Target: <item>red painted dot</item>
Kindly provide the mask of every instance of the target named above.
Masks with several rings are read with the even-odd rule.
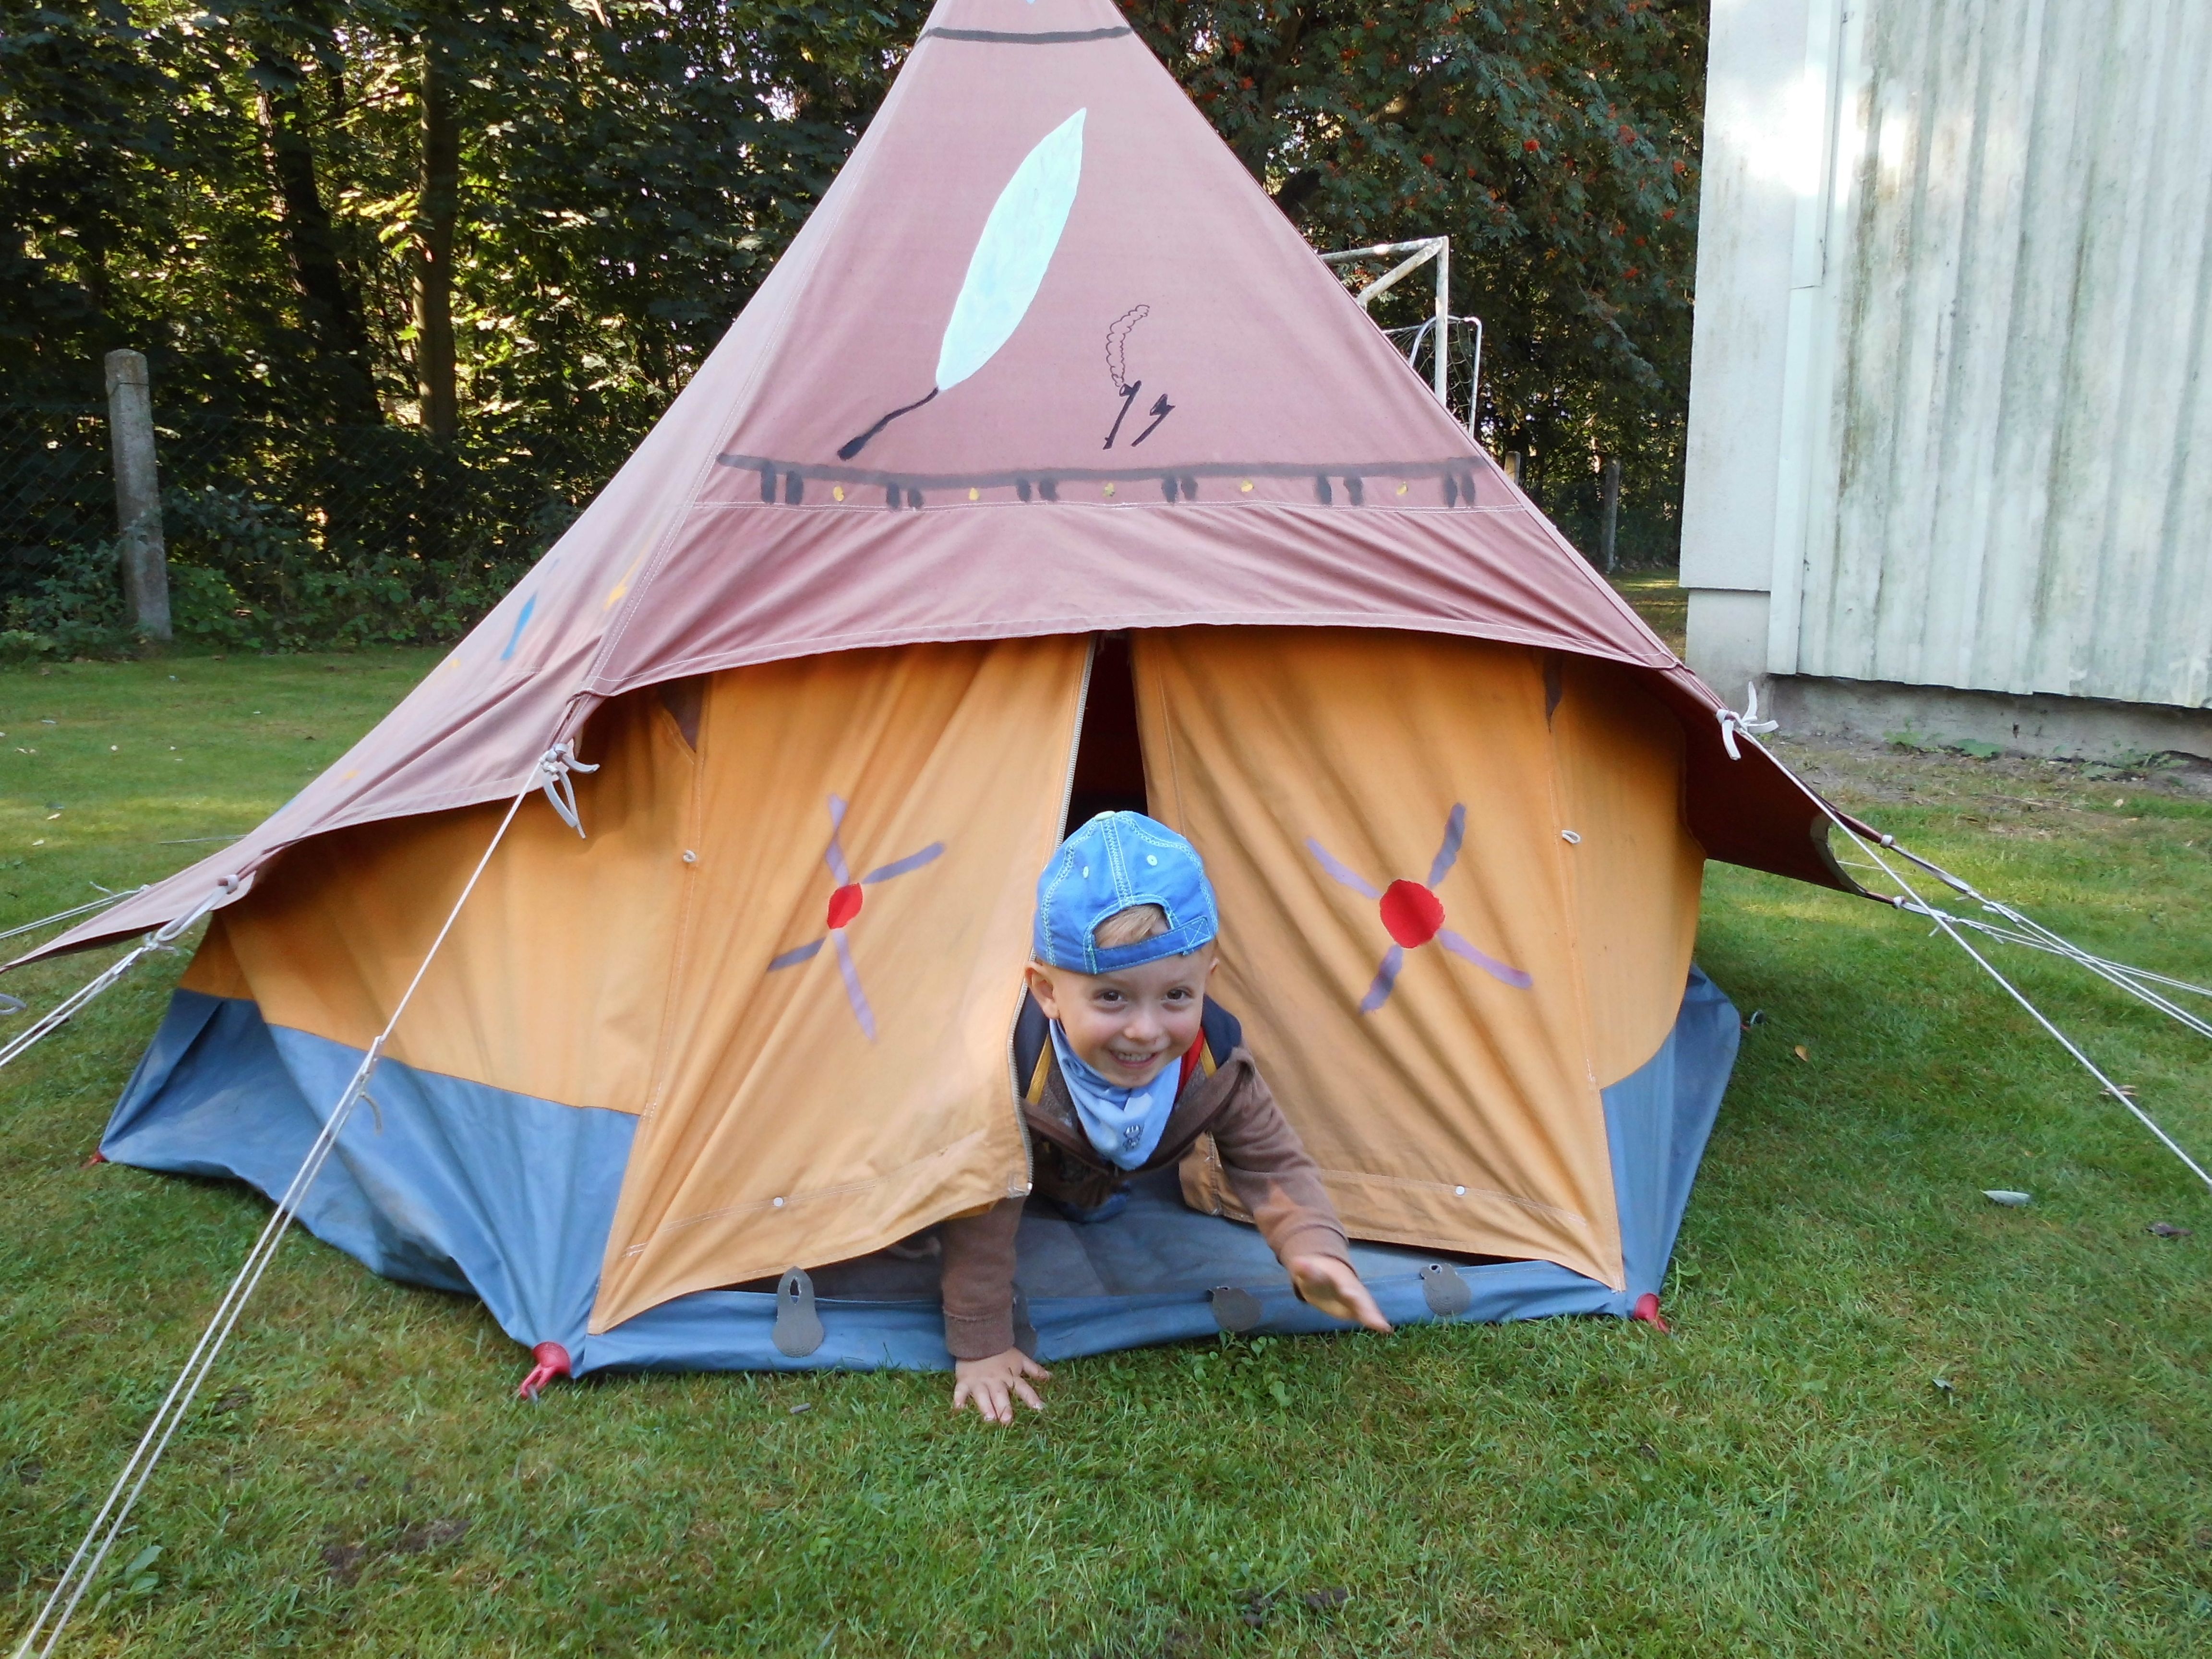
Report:
[[[863,889],[856,884],[848,884],[835,890],[829,899],[825,925],[832,931],[844,928],[860,912],[863,902]]]
[[[1443,925],[1445,913],[1443,904],[1427,887],[1407,879],[1394,880],[1380,901],[1381,918],[1387,931],[1398,945],[1412,949],[1430,942]]]

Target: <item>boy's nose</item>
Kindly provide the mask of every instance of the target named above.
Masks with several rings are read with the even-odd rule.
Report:
[[[1164,1027],[1158,1017],[1149,1010],[1139,1008],[1133,1011],[1122,1030],[1123,1040],[1135,1044],[1148,1045],[1157,1041],[1163,1032]]]

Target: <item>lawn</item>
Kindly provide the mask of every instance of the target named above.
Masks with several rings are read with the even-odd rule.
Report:
[[[138,1513],[103,1604],[72,1632],[77,1653],[1049,1655],[2193,1655],[2212,1650],[2212,1200],[1942,939],[1875,905],[1714,866],[1700,957],[1753,1025],[1691,1208],[1667,1304],[1675,1335],[1602,1320],[1154,1350],[1060,1366],[1046,1415],[1000,1432],[947,1413],[945,1379],[927,1376],[638,1376],[555,1387],[536,1407],[511,1397],[526,1361],[471,1301],[386,1283],[305,1236],[292,1237]],[[25,1623],[261,1223],[266,1206],[239,1188],[84,1164],[183,960],[162,957],[1,1080],[0,1615]],[[427,653],[65,665],[0,675],[0,926],[176,869],[276,807],[430,665]],[[2212,977],[2212,806],[2177,775],[1790,745],[1843,801],[2098,949],[2202,982]],[[2005,961],[2184,1143],[2212,1152],[2212,1048],[2057,963]],[[97,966],[82,957],[5,982],[38,1008]],[[1983,1188],[2028,1190],[2028,1208],[1991,1206]]]

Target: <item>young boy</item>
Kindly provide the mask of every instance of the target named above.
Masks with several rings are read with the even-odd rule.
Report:
[[[1023,1077],[1036,1193],[1079,1224],[1109,1221],[1127,1202],[1123,1176],[1176,1164],[1201,1133],[1213,1136],[1230,1184],[1247,1206],[1304,1299],[1331,1316],[1387,1333],[1391,1328],[1347,1260],[1345,1234],[1314,1164],[1273,1098],[1233,1018],[1204,999],[1215,965],[1216,902],[1197,853],[1181,836],[1144,815],[1126,811],[1099,815],[1066,839],[1039,879],[1024,1024],[1048,1023],[1036,1077]],[[1050,1374],[1014,1346],[1012,1316],[1015,1239],[1024,1200],[1015,1198],[939,1224],[945,1340],[956,1360],[955,1412],[971,1403],[987,1421],[1011,1423],[1014,1400],[1043,1409],[1031,1382]]]

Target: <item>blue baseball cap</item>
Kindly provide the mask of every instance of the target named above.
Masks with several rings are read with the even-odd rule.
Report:
[[[1219,930],[1216,902],[1200,855],[1185,838],[1142,813],[1120,811],[1095,816],[1064,841],[1038,879],[1032,950],[1039,962],[1070,971],[1096,975],[1193,952],[1214,939]],[[1146,904],[1158,905],[1168,919],[1167,932],[1133,944],[1102,948],[1095,941],[1099,924],[1129,908]]]

